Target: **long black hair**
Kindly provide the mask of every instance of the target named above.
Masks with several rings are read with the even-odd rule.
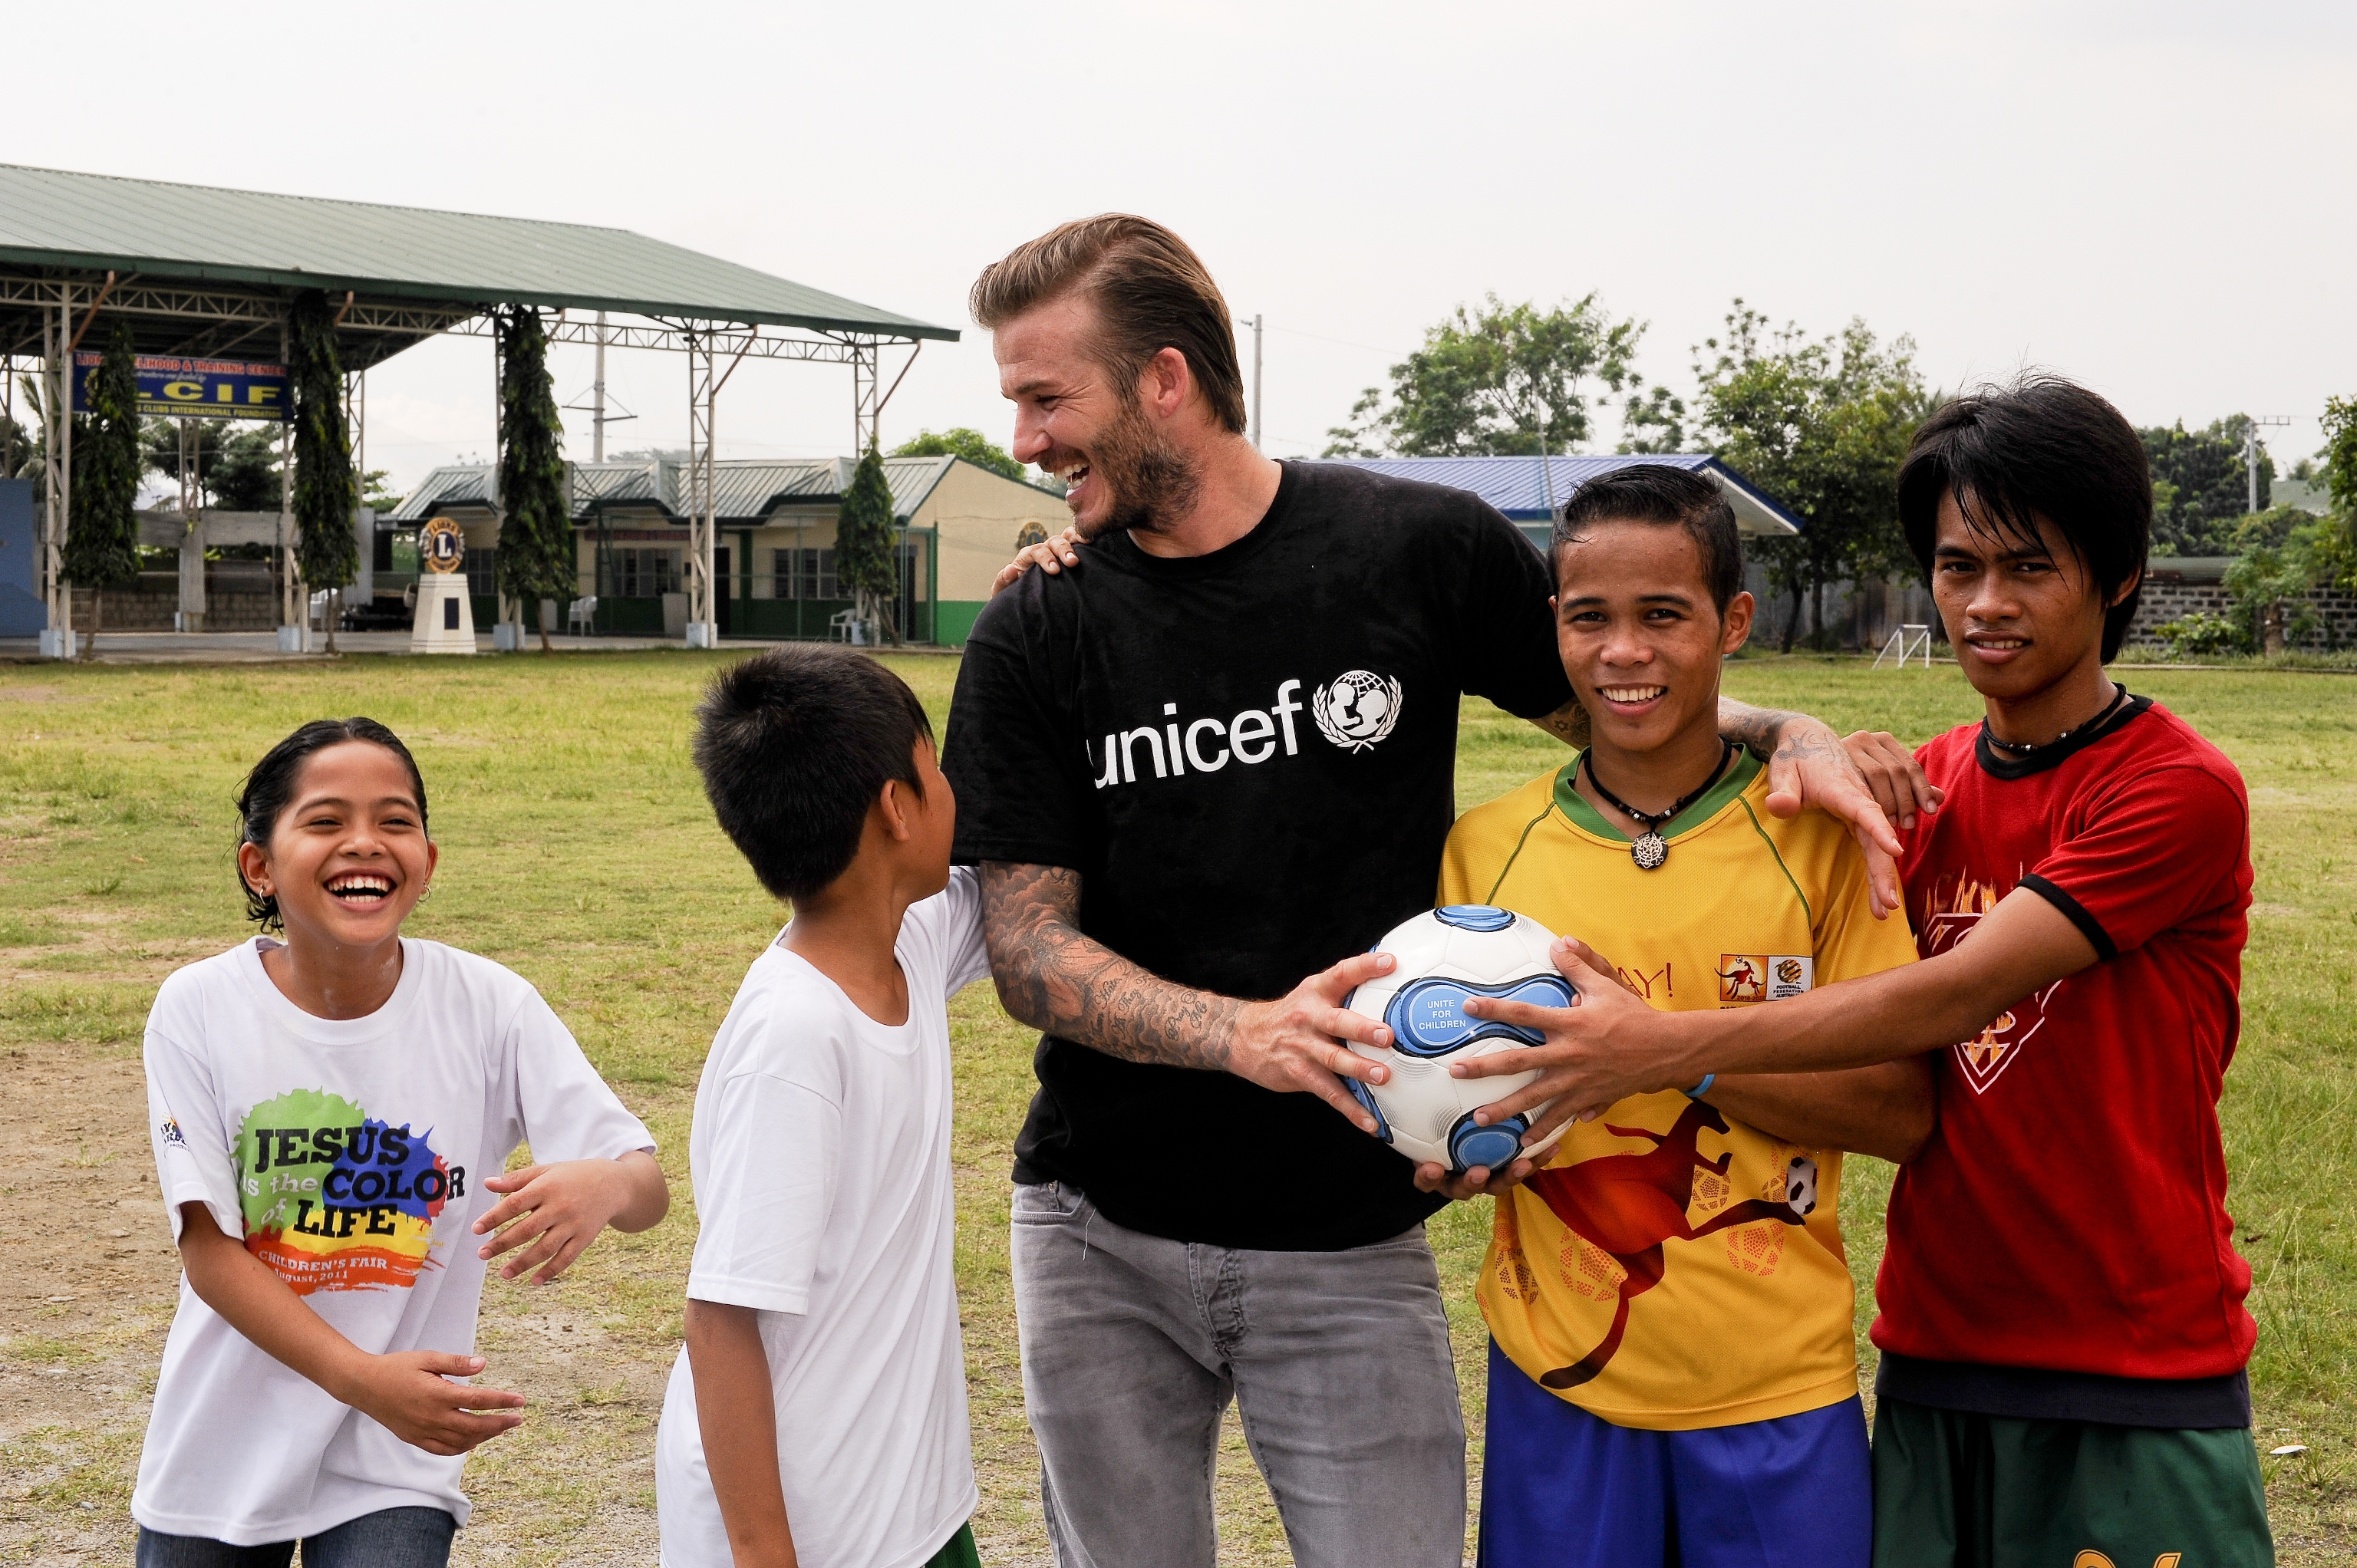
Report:
[[[363,715],[342,719],[318,719],[305,724],[272,748],[249,772],[238,798],[240,844],[252,843],[266,852],[277,820],[292,800],[304,763],[317,752],[348,742],[363,742],[382,746],[399,757],[409,772],[415,793],[421,834],[426,832],[426,793],[418,767],[404,742],[385,725]],[[275,895],[261,894],[246,880],[241,865],[238,875],[246,902],[248,918],[269,929],[284,929]]]
[[[1902,531],[1927,580],[1932,580],[1939,500],[1951,492],[1975,531],[2033,547],[2039,542],[2038,518],[2052,523],[2107,604],[2100,657],[2107,664],[2115,659],[2137,608],[2154,512],[2148,457],[2133,425],[2101,395],[2057,377],[2029,373],[2008,386],[1987,386],[1950,400],[1919,428],[1897,478]],[[2108,601],[2131,583],[2135,585],[2116,605]]]

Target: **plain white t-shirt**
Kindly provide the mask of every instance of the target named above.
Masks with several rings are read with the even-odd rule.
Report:
[[[897,1027],[874,1023],[826,976],[776,940],[752,964],[705,1063],[694,1108],[689,1155],[700,1228],[686,1293],[692,1299],[756,1308],[772,1384],[782,1494],[799,1561],[808,1568],[908,1568],[929,1561],[976,1509],[954,1277],[948,998],[988,971],[974,874],[959,868],[947,890],[908,909],[894,949],[909,991],[909,1021]],[[662,1560],[666,1568],[729,1568],[732,1557],[705,1462],[689,1360],[683,1348],[673,1370],[656,1446]]]
[[[151,1138],[176,1243],[186,1202],[204,1202],[217,1226],[276,1271],[322,1318],[363,1350],[471,1353],[486,1264],[470,1224],[500,1198],[481,1186],[528,1137],[540,1162],[610,1157],[653,1146],[645,1126],[622,1107],[532,984],[498,963],[434,942],[403,938],[403,973],[389,1001],[366,1018],[317,1019],[286,1000],[263,970],[260,938],[171,974],[152,1008],[144,1042]],[[252,1545],[308,1536],[371,1511],[405,1505],[442,1508],[464,1524],[470,1509],[459,1486],[464,1456],[440,1457],[412,1446],[254,1346],[199,1298],[184,1279],[161,1366],[131,1510],[149,1530]]]

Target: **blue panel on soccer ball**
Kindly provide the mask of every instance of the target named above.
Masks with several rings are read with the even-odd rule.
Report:
[[[1515,918],[1511,911],[1485,905],[1453,905],[1442,907],[1435,911],[1436,918],[1446,925],[1469,930],[1487,932],[1504,929],[1512,926]]]
[[[1521,1129],[1508,1122],[1490,1127],[1472,1129],[1454,1140],[1451,1151],[1458,1169],[1468,1169],[1479,1165],[1496,1170],[1510,1165],[1521,1153]]]
[[[1344,1083],[1347,1090],[1361,1105],[1372,1114],[1377,1124],[1374,1135],[1387,1144],[1393,1142],[1392,1131],[1381,1107],[1364,1084],[1358,1079],[1346,1078]]]
[[[1474,996],[1511,1000],[1542,1007],[1560,1008],[1572,1005],[1572,989],[1560,976],[1541,974],[1491,985],[1436,977],[1418,980],[1403,988],[1394,998],[1383,1019],[1394,1030],[1395,1048],[1423,1058],[1442,1056],[1487,1038],[1513,1038],[1532,1047],[1544,1043],[1539,1031],[1501,1022],[1468,1017],[1464,1004]]]

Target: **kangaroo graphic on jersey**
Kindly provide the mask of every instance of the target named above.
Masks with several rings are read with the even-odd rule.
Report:
[[[1575,1388],[1598,1377],[1620,1346],[1629,1320],[1631,1301],[1662,1282],[1664,1273],[1663,1243],[1670,1240],[1695,1240],[1735,1226],[1765,1219],[1801,1227],[1804,1216],[1792,1203],[1756,1198],[1731,1205],[1695,1228],[1687,1218],[1695,1170],[1707,1170],[1724,1179],[1733,1158],[1732,1151],[1707,1161],[1695,1149],[1703,1128],[1725,1134],[1729,1126],[1717,1110],[1700,1101],[1692,1101],[1667,1134],[1607,1124],[1614,1136],[1649,1139],[1654,1146],[1645,1153],[1601,1156],[1535,1173],[1526,1183],[1569,1230],[1614,1259],[1623,1271],[1613,1321],[1603,1339],[1578,1362],[1546,1372],[1539,1380],[1551,1390]]]

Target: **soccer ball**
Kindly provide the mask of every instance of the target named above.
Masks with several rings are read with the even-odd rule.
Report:
[[[1392,953],[1397,961],[1394,972],[1357,987],[1343,1005],[1391,1026],[1395,1042],[1390,1050],[1351,1044],[1354,1053],[1391,1067],[1390,1081],[1379,1086],[1346,1079],[1349,1090],[1377,1118],[1377,1135],[1414,1162],[1437,1162],[1458,1175],[1478,1165],[1500,1169],[1522,1152],[1519,1142],[1538,1112],[1527,1112],[1483,1127],[1472,1120],[1477,1108],[1501,1100],[1538,1077],[1537,1071],[1459,1080],[1448,1073],[1451,1061],[1544,1044],[1537,1031],[1466,1015],[1463,1004],[1474,996],[1505,998],[1547,1007],[1569,1007],[1577,994],[1551,961],[1555,934],[1527,917],[1486,905],[1458,905],[1421,913],[1387,932],[1373,950]]]

